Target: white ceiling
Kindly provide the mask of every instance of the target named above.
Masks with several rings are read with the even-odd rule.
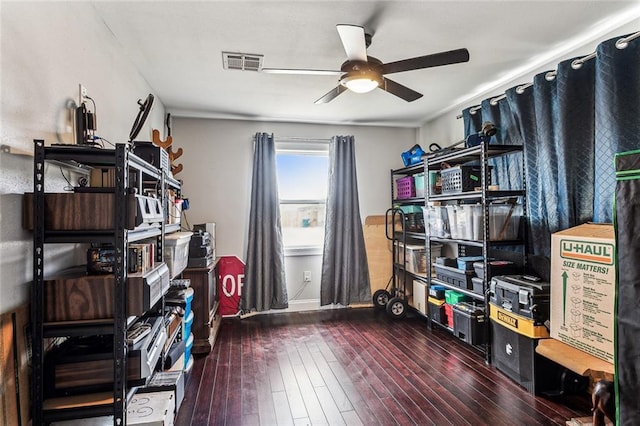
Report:
[[[461,108],[475,96],[487,94],[509,80],[525,75],[543,64],[562,57],[577,46],[639,17],[638,2],[634,1],[446,1],[197,1],[140,1],[94,2],[95,9],[172,115],[283,121],[376,124],[415,126],[452,108]],[[338,69],[346,57],[335,26],[340,23],[364,25],[374,36],[367,54],[388,62],[465,47],[470,51],[470,62],[393,74],[394,80],[425,95],[411,104],[379,89],[367,94],[344,93],[328,104],[317,105],[313,102],[337,85],[337,76],[281,75],[223,69],[222,51],[264,54],[264,67],[289,68]]]

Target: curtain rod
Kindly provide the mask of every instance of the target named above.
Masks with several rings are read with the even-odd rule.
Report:
[[[630,41],[640,37],[640,31],[632,34],[627,37],[623,37],[616,41],[615,47],[619,49],[623,49],[627,47]],[[572,61],[571,66],[575,70],[580,69],[585,62],[596,57],[596,52],[593,52],[585,56]],[[523,94],[526,89],[534,85],[532,82],[516,86],[516,94]],[[506,94],[502,94],[490,99],[489,103],[493,106],[498,105],[498,102],[506,98]],[[545,74],[545,78],[547,81],[551,81],[557,76],[557,71],[550,71]],[[470,114],[474,114],[481,109],[481,106],[475,106],[468,109]],[[456,119],[464,118],[462,114],[456,116]]]
[[[331,142],[331,139],[323,138],[315,138],[295,137],[276,137],[274,138],[276,142],[282,142],[286,143],[293,142],[310,142],[323,143],[327,143]]]

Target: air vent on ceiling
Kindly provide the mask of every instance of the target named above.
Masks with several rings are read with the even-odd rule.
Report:
[[[223,65],[224,69],[251,71],[261,71],[262,65],[263,55],[249,54],[242,53],[222,52],[223,56]]]

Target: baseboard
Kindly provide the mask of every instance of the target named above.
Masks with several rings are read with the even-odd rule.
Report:
[[[306,299],[304,300],[290,300],[288,303],[288,308],[284,309],[279,309],[260,312],[252,312],[244,314],[235,315],[242,319],[251,317],[256,315],[299,312],[335,309],[342,309],[346,307],[339,305],[330,305],[320,306],[320,299]],[[350,308],[370,308],[374,305],[370,303],[363,303],[361,304],[355,304],[348,307]]]
[[[282,312],[296,312],[313,310],[317,310],[321,309],[320,303],[320,299],[308,299],[304,300],[289,300],[288,305],[290,306]]]

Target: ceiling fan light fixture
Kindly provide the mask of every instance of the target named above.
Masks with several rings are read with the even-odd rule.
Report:
[[[350,90],[357,93],[367,93],[379,87],[382,83],[382,79],[379,74],[369,71],[360,71],[356,72],[351,72],[344,75],[340,80],[340,84],[341,84]]]

